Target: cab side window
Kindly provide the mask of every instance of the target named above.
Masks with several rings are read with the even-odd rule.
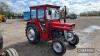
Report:
[[[31,15],[32,19],[36,18],[36,9],[32,9],[31,11]]]
[[[38,9],[38,19],[41,19],[39,20],[44,19],[44,10],[42,9]]]

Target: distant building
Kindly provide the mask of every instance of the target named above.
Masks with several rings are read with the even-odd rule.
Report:
[[[30,18],[30,12],[23,12],[23,19],[25,20],[29,20]]]

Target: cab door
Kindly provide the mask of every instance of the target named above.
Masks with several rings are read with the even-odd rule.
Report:
[[[45,30],[45,24],[44,13],[44,9],[40,8],[42,9],[38,9],[37,13],[38,11],[37,15],[38,13],[38,21],[40,26],[43,31]]]
[[[41,8],[37,10],[38,18],[39,25],[41,29],[42,30],[40,34],[42,37],[41,39],[44,40],[48,40],[48,31],[47,27],[48,29],[47,25],[48,25],[45,18],[45,10],[42,8]]]

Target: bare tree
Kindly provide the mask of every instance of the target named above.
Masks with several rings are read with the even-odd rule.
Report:
[[[5,12],[9,12],[10,10],[9,6],[5,3],[4,2],[0,2],[0,14],[5,14]]]

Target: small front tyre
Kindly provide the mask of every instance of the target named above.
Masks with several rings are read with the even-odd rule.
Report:
[[[73,46],[74,46],[78,44],[79,42],[79,38],[75,33],[74,38],[73,40],[68,43]]]
[[[60,39],[62,38],[56,38],[58,39],[54,39],[52,43],[52,50],[58,55],[63,55],[66,51],[66,45],[64,41],[65,40]]]
[[[74,46],[78,44],[79,42],[79,37],[77,36],[78,35],[73,32],[67,32],[67,38],[64,38],[68,41],[69,45],[70,45]]]

